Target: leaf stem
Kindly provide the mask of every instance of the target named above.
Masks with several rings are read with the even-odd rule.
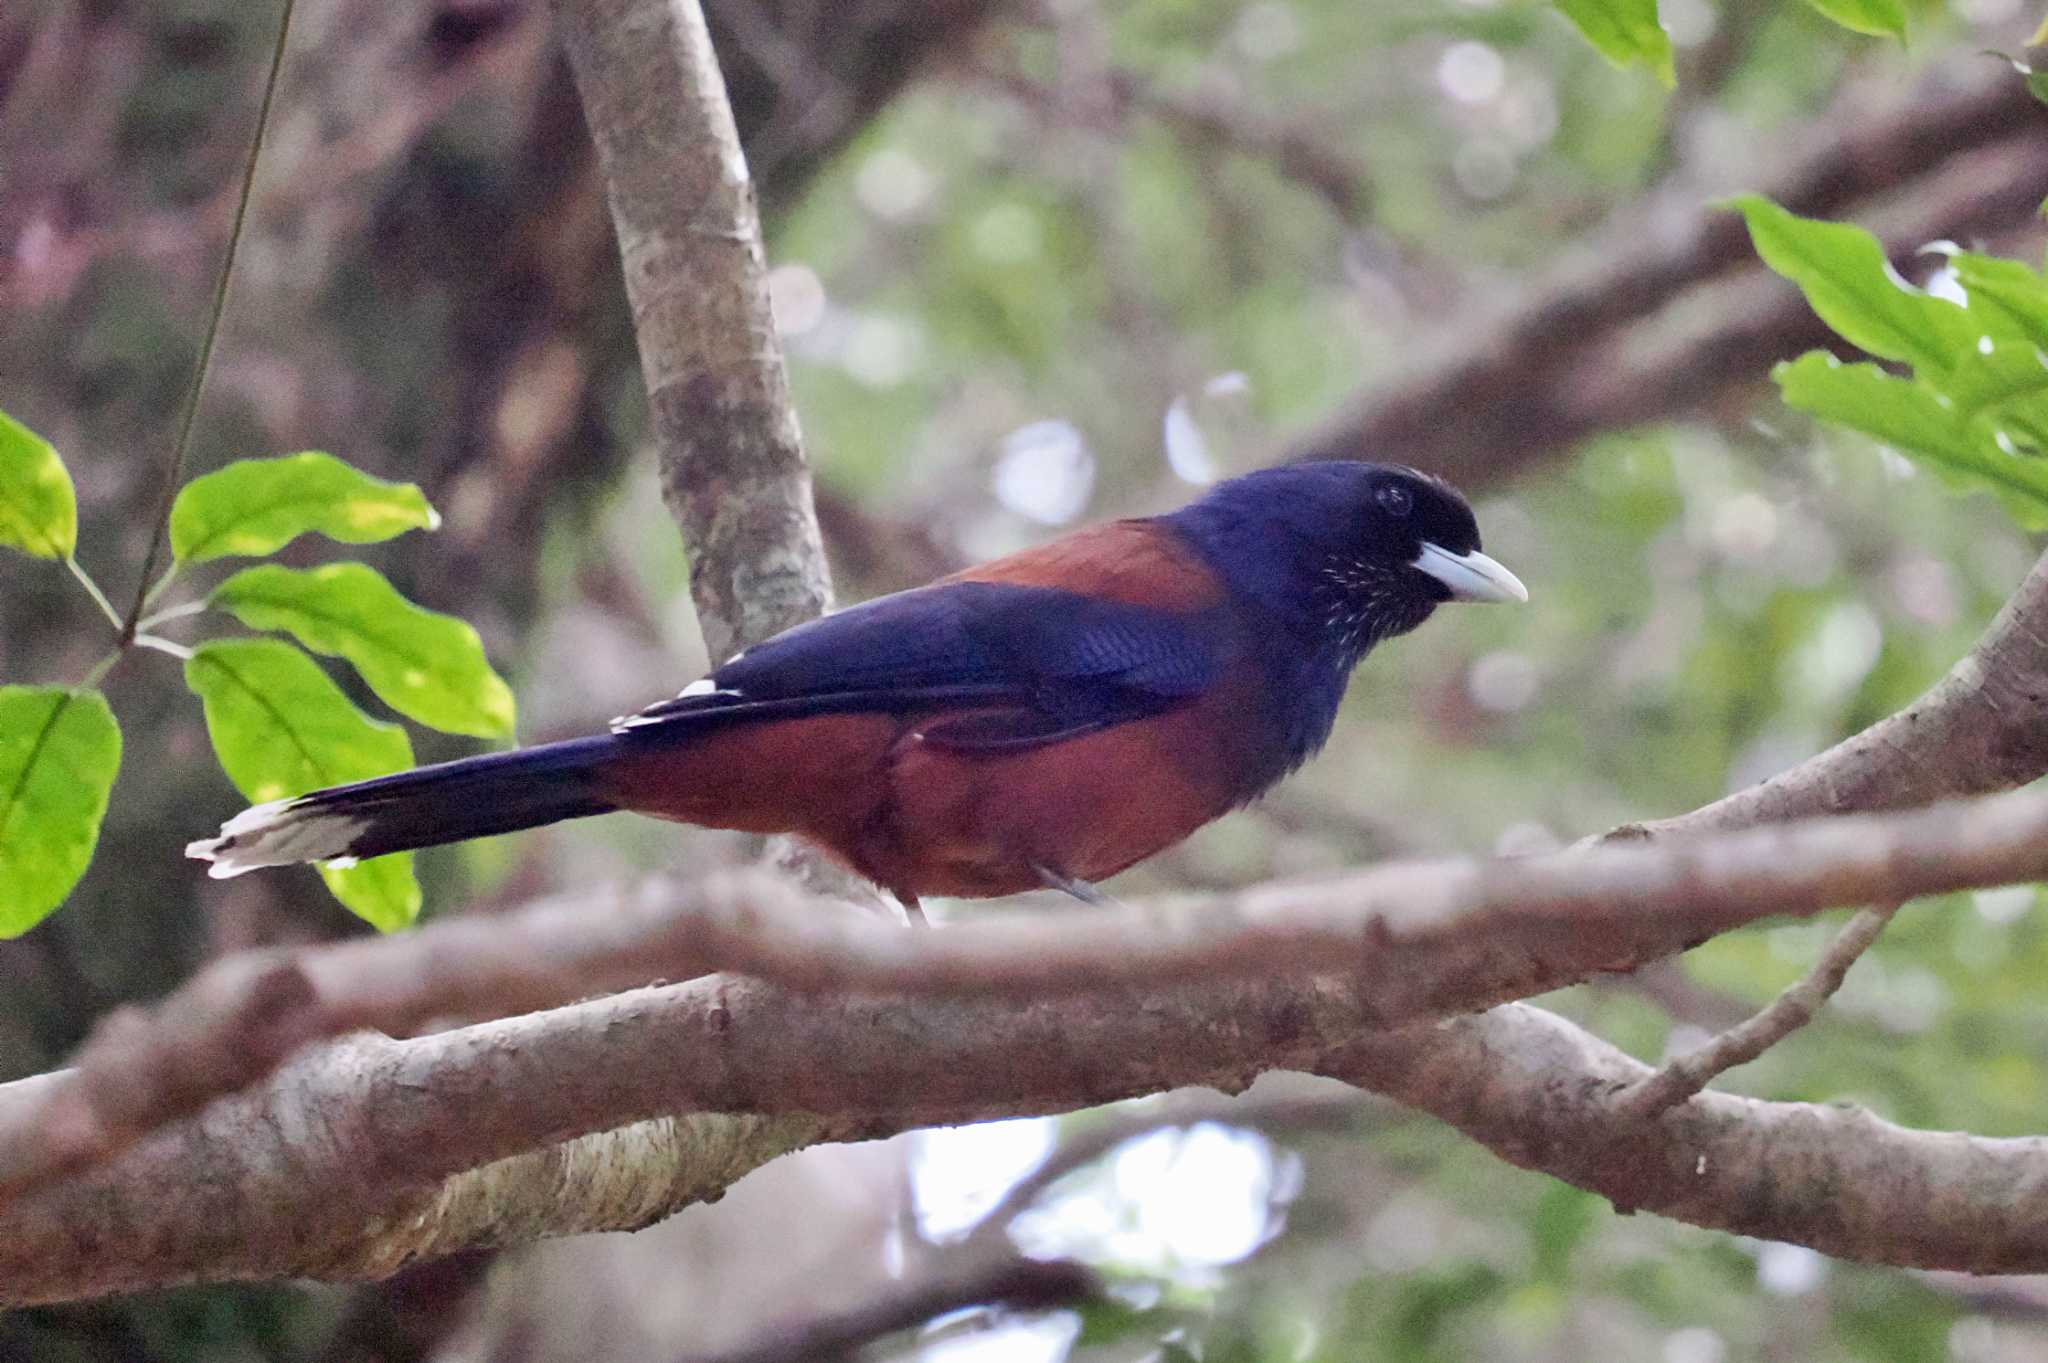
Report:
[[[95,687],[120,660],[124,654],[124,650],[117,648],[101,658],[78,684],[74,687],[74,691],[84,691]]]
[[[68,569],[81,584],[101,611],[119,632],[125,629],[125,622],[104,592],[74,556],[67,555],[64,561]]]
[[[189,661],[194,655],[194,651],[190,648],[159,636],[145,633],[137,633],[132,641],[135,646],[146,648],[165,653],[182,661]]]
[[[188,454],[201,398],[217,343],[239,245],[245,227],[258,162],[264,144],[289,35],[295,0],[283,0],[275,42],[254,130],[244,166],[235,212],[216,284],[201,349],[186,394],[150,542],[140,574],[135,600],[119,626],[123,645],[135,639],[138,623],[154,590],[160,590],[169,578],[152,589],[147,585],[164,547],[171,508]]]
[[[178,577],[180,565],[174,560],[160,579],[145,592],[142,598],[142,606],[145,610],[156,602],[173,584]],[[144,627],[138,622],[137,629]]]
[[[138,634],[155,628],[160,625],[200,614],[209,608],[209,601],[199,600],[160,610],[145,616],[137,623]]]

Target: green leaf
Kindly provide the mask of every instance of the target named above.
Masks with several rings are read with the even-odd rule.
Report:
[[[418,917],[423,900],[410,851],[367,859],[351,865],[321,864],[316,869],[332,896],[381,932],[394,932],[410,926]]]
[[[1911,363],[1925,378],[1938,379],[1975,341],[1977,332],[1962,307],[1914,288],[1893,271],[1878,240],[1858,227],[1798,217],[1759,195],[1739,195],[1727,202],[1743,214],[1760,257],[1776,272],[1798,285],[1815,312],[1845,339],[1873,355]]]
[[[1625,68],[1638,61],[1648,64],[1667,89],[1675,84],[1674,58],[1669,36],[1659,21],[1655,0],[1556,0],[1557,6],[1599,52],[1617,67]]]
[[[71,556],[76,544],[77,514],[75,487],[53,446],[27,427],[0,410],[0,543],[38,557],[60,560]]]
[[[1966,419],[1982,414],[1994,415],[2048,397],[2048,354],[2026,341],[2007,341],[2001,345],[1988,336],[1958,362],[1941,389],[1954,402],[1957,413]]]
[[[98,691],[46,687],[0,686],[0,937],[13,937],[27,931],[62,903],[91,862],[121,757],[121,734],[109,707]]]
[[[1949,263],[1969,299],[1970,314],[1996,320],[2040,348],[2048,350],[2048,281],[2019,261],[1959,251],[1951,255]]]
[[[439,518],[416,485],[386,482],[361,472],[325,452],[304,452],[278,458],[240,461],[191,481],[179,492],[172,509],[169,527],[173,553],[180,562],[193,563],[222,557],[270,555],[302,534],[316,532],[349,544],[379,542],[415,528],[435,529]]]
[[[1949,485],[1962,490],[1988,490],[1996,494],[2017,520],[2029,529],[2048,529],[2048,461],[2002,450],[1993,429],[1968,420],[1925,384],[1897,378],[1870,364],[1844,365],[1826,352],[1810,352],[1796,360],[1778,365],[1773,373],[1787,404],[1862,432],[1915,459]]]
[[[202,701],[210,738],[225,772],[251,803],[261,803],[410,768],[413,759],[410,742],[401,726],[371,719],[357,708],[318,664],[297,648],[273,639],[228,639],[202,643],[185,665],[186,684]],[[381,930],[389,931],[412,922],[422,900],[407,852],[344,867],[322,866],[321,874],[338,900]]]
[[[209,604],[228,611],[252,629],[287,631],[310,650],[347,659],[382,700],[410,718],[445,731],[483,737],[504,737],[514,731],[515,705],[511,690],[491,667],[475,629],[456,617],[424,610],[405,598],[377,570],[358,563],[337,563],[305,571],[267,563],[243,570],[222,583],[209,598]]]
[[[1810,7],[1842,27],[1866,35],[1898,38],[1901,42],[1905,41],[1907,16],[1902,0],[1806,0]]]

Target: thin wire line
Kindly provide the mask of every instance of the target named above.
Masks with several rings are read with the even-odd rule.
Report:
[[[255,173],[266,136],[286,49],[295,0],[284,0],[269,70],[267,74],[256,125],[247,156],[233,221],[213,296],[211,309],[198,360],[186,394],[180,424],[134,602],[121,623],[122,644],[133,640],[142,611],[151,592],[149,584],[166,537],[169,515],[188,454],[201,398],[214,353],[232,277],[233,268],[251,202]]]

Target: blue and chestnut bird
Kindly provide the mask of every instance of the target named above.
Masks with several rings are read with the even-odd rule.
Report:
[[[1526,601],[1521,581],[1484,553],[1470,506],[1447,484],[1405,467],[1331,461],[1272,469],[1224,482],[1176,513],[1110,523],[804,624],[748,649],[674,697],[616,722],[609,734],[444,763],[251,808],[187,850],[222,877],[269,865],[365,858],[623,810],[709,827],[802,836],[899,897],[914,915],[921,895],[989,897],[1049,886],[1093,901],[1093,883],[1150,856],[1266,790],[1326,743],[1353,668],[1381,641],[1416,629],[1441,603]]]

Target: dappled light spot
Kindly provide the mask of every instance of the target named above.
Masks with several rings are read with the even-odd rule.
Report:
[[[784,264],[771,270],[768,275],[770,301],[778,335],[785,337],[802,336],[814,331],[823,320],[827,304],[825,288],[817,273],[806,264]]]
[[[1050,419],[1029,423],[1006,436],[992,476],[993,492],[1005,508],[1044,524],[1058,525],[1070,522],[1085,509],[1094,489],[1096,463],[1079,428],[1064,420]]]

